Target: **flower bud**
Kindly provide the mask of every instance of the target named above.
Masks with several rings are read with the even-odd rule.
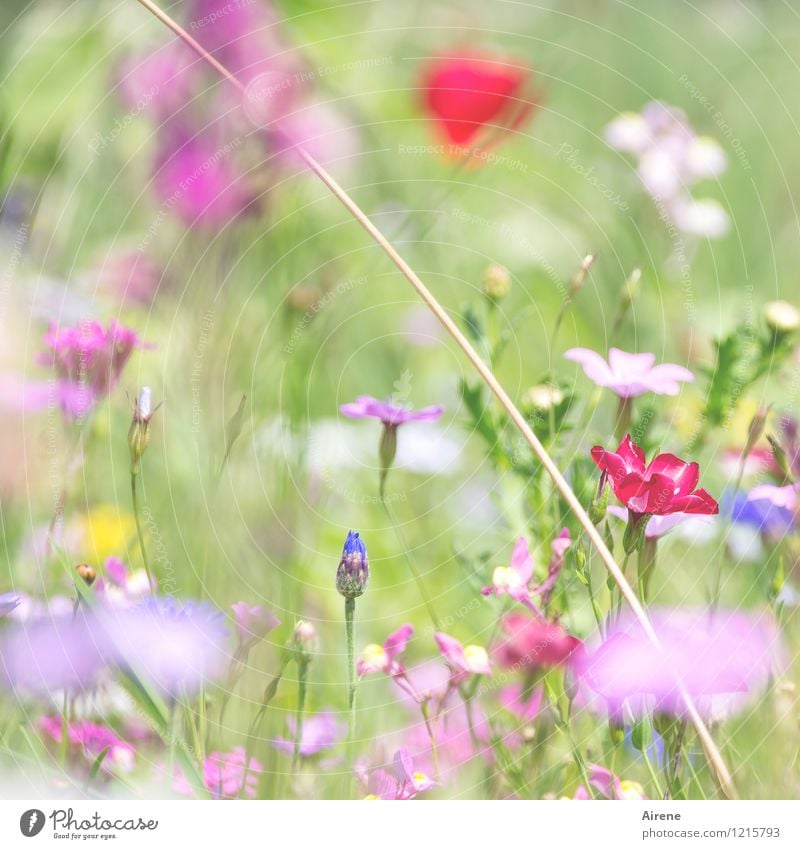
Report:
[[[368,559],[366,547],[359,534],[350,530],[346,539],[336,576],[336,587],[338,592],[346,598],[353,599],[362,595],[365,591],[369,575]]]
[[[551,409],[559,407],[563,402],[565,397],[563,392],[557,387],[547,384],[540,384],[531,387],[524,392],[521,400],[523,408],[527,411],[543,414],[549,413]]]
[[[316,647],[317,636],[315,627],[312,623],[305,620],[299,620],[295,626],[288,646],[299,664],[308,664],[311,660]]]
[[[774,301],[766,304],[763,311],[764,319],[767,325],[773,332],[777,336],[782,336],[797,331],[800,327],[800,312],[791,304],[785,301]]]
[[[494,301],[499,301],[506,297],[510,291],[511,281],[510,275],[507,269],[501,265],[493,264],[485,270],[483,278],[483,290],[487,297]]]
[[[96,571],[93,567],[87,564],[80,564],[75,567],[78,575],[89,587],[95,582],[97,576]]]
[[[745,459],[749,456],[764,432],[766,423],[771,407],[771,406],[760,406],[752,418],[748,428],[748,433],[746,443],[742,455]]]
[[[132,420],[128,435],[128,441],[131,458],[131,475],[139,474],[141,459],[149,442],[150,437],[149,430],[149,421],[154,411],[152,407],[152,392],[150,387],[143,387],[135,403]]]

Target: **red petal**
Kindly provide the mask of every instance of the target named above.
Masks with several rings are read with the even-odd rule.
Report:
[[[672,479],[677,495],[685,495],[691,493],[695,488],[699,480],[699,465],[695,462],[689,463],[669,453],[659,455],[653,459],[647,468],[645,475],[660,474]]]
[[[645,456],[643,450],[636,444],[631,439],[630,435],[626,435],[618,448],[616,453],[621,457],[626,464],[629,471],[644,473],[645,469]]]
[[[428,109],[438,121],[448,140],[453,144],[468,145],[484,125],[496,119],[507,109],[514,105],[514,98],[528,74],[527,70],[509,66],[496,59],[469,57],[446,57],[431,65],[423,84],[425,103]]]

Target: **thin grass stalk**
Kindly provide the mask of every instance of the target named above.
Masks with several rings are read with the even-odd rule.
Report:
[[[453,320],[410,266],[349,195],[314,157],[299,146],[295,151],[312,171],[370,236],[404,276],[461,349],[503,408],[541,463],[587,535],[649,639],[658,650],[664,650],[642,604],[574,492],[511,398]],[[667,666],[674,679],[690,720],[700,740],[720,790],[727,798],[737,798],[735,785],[721,753],[678,674]],[[137,0],[242,94],[246,93],[245,86],[176,22],[150,0]]]

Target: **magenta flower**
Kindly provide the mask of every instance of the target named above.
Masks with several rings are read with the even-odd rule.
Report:
[[[610,629],[602,643],[593,651],[579,656],[575,672],[604,710],[618,715],[626,705],[634,716],[648,709],[680,716],[686,711],[675,680],[678,676],[702,713],[709,715],[721,705],[729,709],[741,707],[765,685],[780,663],[781,657],[779,637],[770,617],[730,611],[686,610],[664,610],[652,611],[651,620],[663,648],[663,653],[652,643],[633,616],[625,615]]]
[[[404,669],[397,657],[405,650],[414,632],[413,625],[405,624],[388,636],[382,645],[370,644],[365,647],[357,661],[357,674],[362,677],[370,673],[382,672],[393,677],[404,673]]]
[[[346,730],[338,720],[332,711],[323,711],[315,715],[309,716],[304,719],[300,745],[300,757],[309,758],[336,745],[346,735]],[[274,740],[273,744],[276,749],[287,754],[293,754],[296,725],[294,717],[290,717],[287,721],[290,739],[279,737]]]
[[[608,769],[594,764],[589,764],[589,782],[592,786],[594,793],[594,797],[609,800],[635,800],[639,801],[647,799],[642,788],[638,783],[629,781],[622,781]],[[580,785],[573,796],[574,800],[588,800],[593,798],[589,790],[585,785]]]
[[[213,752],[206,758],[203,768],[204,784],[215,799],[232,799],[238,797],[242,792],[250,798],[255,798],[259,777],[263,769],[261,763],[252,756],[247,763],[245,748],[237,745],[228,753]]]
[[[39,363],[54,367],[57,377],[55,388],[50,384],[36,384],[24,386],[27,397],[26,406],[42,406],[54,395],[67,415],[78,417],[85,415],[96,402],[111,392],[117,385],[121,372],[135,349],[146,347],[133,330],[123,327],[114,321],[106,328],[96,321],[84,321],[73,327],[63,327],[53,324],[45,337],[45,342],[50,351],[39,355]]]
[[[699,515],[679,512],[666,515],[653,515],[647,525],[645,531],[645,539],[659,539],[676,527],[690,520],[705,523],[710,523],[714,521],[713,515]],[[626,508],[615,505],[610,505],[606,508],[608,513],[628,523],[630,516],[629,512]]]
[[[0,595],[0,617],[7,615],[17,608],[21,600],[17,594],[12,592],[13,593],[7,593]]]
[[[608,363],[600,354],[585,348],[576,348],[568,350],[563,356],[567,359],[579,363],[587,377],[600,387],[612,389],[619,397],[626,398],[636,397],[649,392],[662,395],[677,395],[680,389],[680,382],[694,382],[694,376],[687,368],[674,364],[655,365],[655,355],[651,353],[628,353],[612,347],[609,351]]]
[[[132,607],[140,603],[151,594],[151,586],[145,569],[140,569],[129,572],[126,566],[118,557],[108,557],[105,563],[105,577],[98,578],[94,586],[96,593],[100,599],[111,606],[120,607]]]
[[[124,772],[129,772],[133,769],[134,749],[130,744],[122,740],[111,728],[86,721],[67,723],[67,737],[68,743],[82,753],[91,765],[104,750],[109,749],[102,762],[102,769],[108,772],[114,767]],[[40,729],[56,743],[62,743],[62,717],[55,715],[41,717],[37,723]]]
[[[434,636],[440,651],[451,668],[451,681],[455,686],[475,675],[484,675],[491,676],[492,672],[490,663],[486,649],[476,645],[463,646],[457,639],[438,631]]]
[[[525,722],[533,721],[539,714],[542,704],[544,692],[543,687],[537,687],[524,691],[522,685],[514,684],[500,689],[499,700],[502,706]]]
[[[529,588],[534,569],[534,562],[524,538],[519,538],[513,551],[510,567],[496,567],[493,573],[492,584],[481,589],[483,595],[507,595],[524,605],[538,616],[544,619],[544,615],[533,601],[533,597],[541,597],[543,605],[547,607],[551,595],[562,569],[565,555],[571,543],[569,529],[563,529],[559,535],[551,544],[552,554],[546,578],[539,584]]]
[[[196,94],[201,81],[200,62],[183,42],[175,40],[168,42],[147,54],[128,57],[120,65],[118,86],[122,101],[129,111],[138,113],[151,112],[154,119],[161,124],[184,109]],[[92,143],[94,152],[99,153],[108,142],[98,136]]]
[[[163,205],[176,213],[186,227],[215,232],[229,222],[256,209],[257,192],[246,182],[246,175],[237,168],[233,158],[235,152],[203,135],[194,135],[185,128],[173,128],[168,138],[162,139],[154,180],[156,192]]]
[[[606,478],[610,479],[614,494],[629,509],[633,522],[643,515],[666,515],[676,513],[683,513],[712,515],[719,512],[718,502],[704,489],[696,489],[699,478],[699,465],[695,462],[687,462],[669,453],[657,455],[646,467],[644,453],[627,434],[615,453],[598,446],[591,449],[591,456]]]
[[[370,774],[367,785],[367,798],[387,800],[408,800],[413,798],[418,794],[430,789],[437,783],[425,773],[415,769],[413,761],[408,749],[402,748],[395,753],[390,772],[382,769],[375,770]]]
[[[503,618],[501,625],[504,636],[493,649],[493,654],[500,665],[509,668],[532,667],[550,667],[570,663],[582,648],[582,644],[579,639],[569,634],[556,622],[548,622],[520,613],[512,613]]]
[[[399,406],[390,402],[382,402],[371,396],[359,396],[355,402],[345,404],[340,407],[341,413],[350,418],[360,419],[367,418],[377,418],[385,425],[398,426],[412,421],[421,422],[434,422],[442,415],[444,408],[440,405],[429,406],[416,411],[408,407]]]
[[[280,621],[273,613],[258,605],[250,605],[243,600],[232,605],[235,620],[237,637],[241,651],[247,651],[254,645],[265,637],[267,633],[280,625]]]

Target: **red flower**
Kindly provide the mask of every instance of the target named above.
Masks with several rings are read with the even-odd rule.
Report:
[[[568,661],[575,652],[583,647],[582,641],[569,634],[557,623],[543,621],[525,614],[508,614],[502,621],[501,626],[505,636],[495,647],[493,653],[495,661],[503,667],[517,667],[521,666],[548,667],[560,665]]]
[[[699,465],[695,462],[689,463],[669,453],[657,455],[646,467],[644,452],[626,435],[616,452],[610,452],[597,445],[591,451],[591,455],[597,466],[611,482],[614,494],[628,509],[632,515],[666,515],[678,512],[709,515],[719,513],[718,502],[704,489],[696,489],[699,478]]]
[[[425,106],[436,122],[440,131],[451,145],[471,146],[483,128],[490,124],[507,130],[516,128],[536,104],[521,98],[521,90],[530,76],[530,70],[514,66],[496,58],[469,56],[446,56],[431,62],[423,78],[422,87]]]

